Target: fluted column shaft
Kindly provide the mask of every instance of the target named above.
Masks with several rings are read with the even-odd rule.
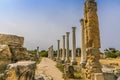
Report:
[[[62,50],[62,59],[64,62],[65,58],[65,35],[63,35],[63,39]]]
[[[69,34],[71,33],[67,32],[66,33],[66,60],[64,61],[69,62],[70,62],[69,57]]]
[[[84,32],[85,34],[84,29],[84,19],[82,19],[80,20],[81,28],[81,60],[80,64],[83,65],[83,68],[86,63],[86,52],[85,41],[85,37]]]
[[[72,60],[71,61],[73,64],[76,63],[76,58],[75,60],[76,56],[76,27],[72,27]]]
[[[57,55],[57,59],[60,59],[60,40],[57,40],[58,46]]]

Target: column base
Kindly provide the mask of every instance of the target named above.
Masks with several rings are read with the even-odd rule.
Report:
[[[70,63],[70,62],[69,58],[68,60],[65,60],[65,63]]]
[[[72,66],[73,65],[77,65],[77,62],[75,61],[71,61]]]
[[[86,62],[82,62],[81,63],[80,62],[81,68],[85,69]]]
[[[55,59],[57,60],[55,61],[60,62],[60,59],[58,58]]]
[[[65,60],[61,60],[61,63],[64,64],[65,62]]]

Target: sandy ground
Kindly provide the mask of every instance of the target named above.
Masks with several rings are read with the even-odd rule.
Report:
[[[39,62],[41,63],[37,65],[36,74],[37,75],[44,74],[53,78],[53,80],[64,80],[62,77],[62,72],[59,71],[56,67],[56,62],[53,61],[47,58],[42,58],[41,62]]]

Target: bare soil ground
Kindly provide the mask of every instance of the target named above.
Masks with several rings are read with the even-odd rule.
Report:
[[[35,74],[37,75],[44,74],[53,78],[53,80],[64,80],[62,74],[63,73],[59,71],[57,67],[56,69],[56,62],[54,62],[54,61],[47,58],[42,58],[41,62],[37,65],[36,73]]]

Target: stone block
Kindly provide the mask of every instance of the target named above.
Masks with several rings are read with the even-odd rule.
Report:
[[[19,47],[23,46],[24,42],[24,37],[17,36],[15,35],[1,34],[0,35],[0,44],[4,45],[3,44],[10,46],[15,46]]]
[[[33,61],[21,61],[13,64],[9,64],[7,67],[7,70],[5,72],[4,77],[5,75],[5,80],[34,80],[36,65],[37,64]]]
[[[103,73],[95,73],[94,76],[94,80],[105,80],[104,77]]]
[[[11,53],[8,46],[6,45],[0,45],[0,71],[4,70],[9,63],[11,63]]]
[[[15,62],[23,60],[26,60],[27,59],[29,55],[27,49],[23,47],[10,47],[10,48],[12,55],[12,61]]]
[[[64,67],[64,73],[66,78],[74,78],[74,67],[68,64],[67,63]]]
[[[114,74],[115,73],[104,73],[104,76],[105,80],[116,80],[116,78]]]

